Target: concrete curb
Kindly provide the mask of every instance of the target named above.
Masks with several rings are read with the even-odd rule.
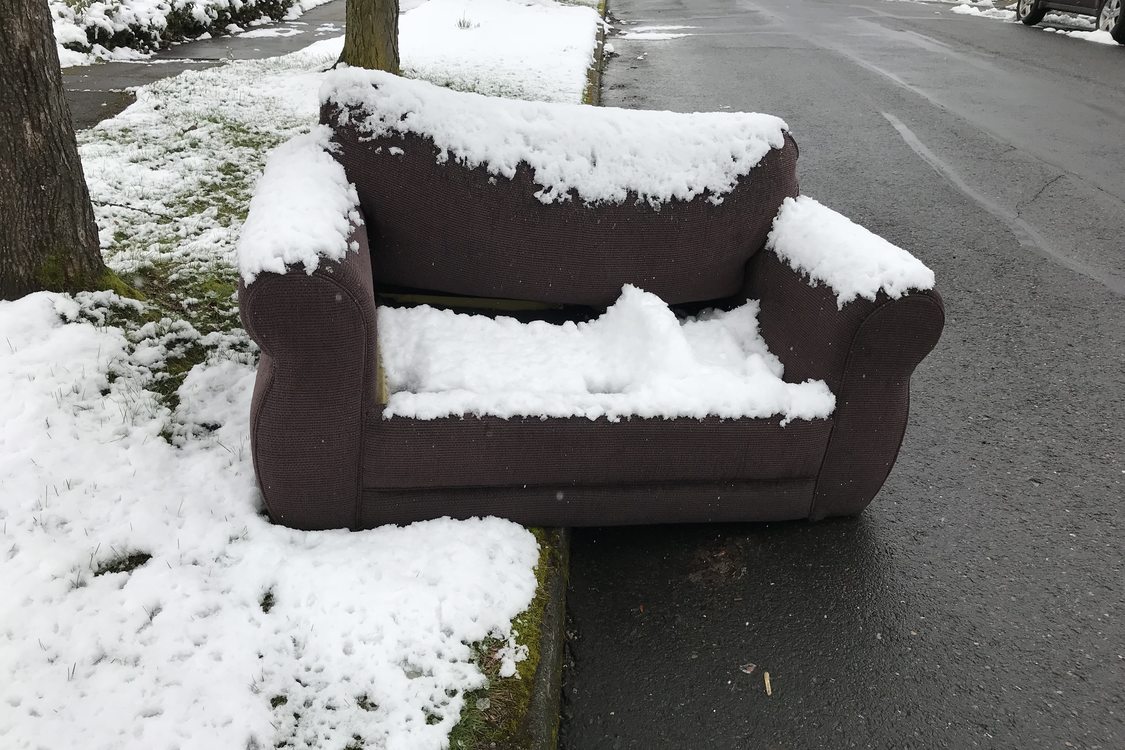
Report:
[[[570,530],[565,528],[545,530],[549,540],[550,569],[545,582],[547,601],[540,626],[539,663],[536,671],[527,713],[524,718],[522,734],[527,741],[526,750],[553,750],[557,748],[560,713],[562,668],[565,647],[566,595],[569,573]]]
[[[598,29],[594,54],[594,60],[587,72],[587,82],[584,92],[583,103],[600,106],[601,102],[601,80],[605,62],[604,48],[606,33],[604,23]],[[607,0],[602,0],[597,10],[604,22],[607,16]]]

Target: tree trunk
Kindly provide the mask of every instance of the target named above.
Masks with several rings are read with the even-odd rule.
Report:
[[[396,75],[400,73],[398,48],[398,21],[399,11],[398,0],[347,0],[346,10],[345,41],[340,61],[351,66],[388,71]]]
[[[13,299],[38,290],[74,291],[94,288],[113,278],[107,271],[100,256],[98,233],[78,151],[70,112],[64,97],[61,72],[47,0],[0,0],[0,66],[4,102],[0,109],[0,174],[5,182],[0,188],[0,299]]]

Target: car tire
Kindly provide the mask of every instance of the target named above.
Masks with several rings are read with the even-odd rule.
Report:
[[[1016,17],[1022,23],[1030,26],[1035,25],[1042,21],[1046,14],[1046,10],[1038,0],[1018,0],[1016,7]]]
[[[1108,31],[1114,40],[1121,44],[1125,44],[1125,2],[1121,0],[1103,0],[1097,16],[1097,29]]]

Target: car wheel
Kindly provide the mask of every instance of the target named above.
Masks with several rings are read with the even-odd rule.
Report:
[[[1046,14],[1046,10],[1038,0],[1019,0],[1017,4],[1016,13],[1017,19],[1026,25],[1034,25],[1042,21]],[[1116,1],[1120,4],[1120,0]],[[1107,0],[1111,2],[1114,0]]]
[[[1099,11],[1097,29],[1109,32],[1115,41],[1125,45],[1125,14],[1122,0],[1104,0]]]

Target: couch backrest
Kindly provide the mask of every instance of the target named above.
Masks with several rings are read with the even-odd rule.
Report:
[[[333,127],[340,161],[356,187],[368,227],[376,283],[434,290],[454,294],[605,307],[614,301],[628,282],[675,304],[722,298],[741,291],[748,260],[764,246],[773,218],[785,197],[797,195],[796,145],[780,120],[763,115],[719,114],[692,115],[511,101],[454,92],[380,73],[345,69],[322,92],[322,121]]]

